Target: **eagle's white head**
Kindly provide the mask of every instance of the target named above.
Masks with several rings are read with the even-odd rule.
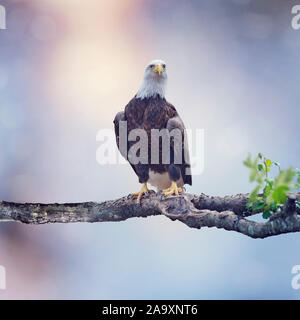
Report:
[[[144,76],[142,84],[140,88],[137,93],[136,97],[141,99],[153,97],[157,95],[164,99],[165,95],[165,89],[167,81],[166,65],[164,61],[158,59],[152,61],[147,65]]]

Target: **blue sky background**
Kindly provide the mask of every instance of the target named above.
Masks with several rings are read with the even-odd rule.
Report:
[[[0,30],[0,198],[7,201],[53,202],[100,201],[118,198],[139,189],[136,177],[129,165],[99,165],[96,161],[96,151],[99,145],[95,138],[99,129],[112,128],[113,118],[135,94],[140,84],[146,64],[155,57],[167,61],[169,80],[167,99],[175,105],[188,128],[205,130],[205,167],[202,175],[193,177],[193,186],[187,192],[223,195],[249,192],[248,172],[242,163],[248,153],[262,152],[285,168],[291,165],[299,167],[299,123],[300,117],[299,64],[300,32],[291,28],[291,8],[298,1],[260,0],[143,1],[139,0],[110,1],[48,0],[0,0],[7,10],[7,30]],[[138,218],[118,223],[109,223],[30,226],[8,223],[0,225],[0,263],[7,269],[7,290],[0,292],[0,299],[25,298],[76,299],[300,299],[300,292],[291,288],[292,267],[300,263],[299,234],[291,234],[260,240],[254,240],[233,232],[206,228],[195,230],[162,217]]]

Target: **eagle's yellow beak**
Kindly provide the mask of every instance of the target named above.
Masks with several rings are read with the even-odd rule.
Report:
[[[156,64],[155,69],[154,67],[153,72],[155,72],[161,74],[163,72],[163,68],[161,64]]]

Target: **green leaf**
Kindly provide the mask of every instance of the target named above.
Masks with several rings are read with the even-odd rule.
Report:
[[[248,158],[246,161],[249,166],[250,170],[250,182],[254,182],[254,181],[259,179],[259,176],[257,168],[258,164],[258,158],[256,158],[252,160],[250,154]]]
[[[254,182],[256,178],[256,171],[252,169],[250,172],[250,178],[249,176],[250,182]]]
[[[289,190],[290,189],[286,186],[282,185],[275,190],[274,191],[272,196],[274,200],[278,203],[283,204],[286,202],[287,198],[287,193]]]
[[[277,204],[278,203],[274,202],[270,205],[270,209],[275,212],[277,211]]]
[[[263,157],[262,153],[258,153],[258,158],[262,159]]]
[[[260,185],[258,185],[258,187],[257,185],[251,193],[250,193],[249,197],[249,201],[254,203],[255,202],[257,201],[257,196],[259,192],[260,188]]]
[[[272,190],[272,188],[271,187],[267,185],[267,187],[266,185],[263,191],[265,198],[268,197]]]
[[[278,166],[279,167],[280,167],[280,163],[278,162],[274,162],[274,165]]]
[[[263,200],[259,200],[255,202],[253,206],[253,210],[255,211],[259,211],[263,209],[265,206],[265,202]]]
[[[265,181],[267,185],[271,188],[273,187],[274,181],[273,179],[267,178],[266,177]]]
[[[267,159],[266,158],[265,163],[267,167],[271,167],[272,163],[273,162],[269,159]]]
[[[265,211],[263,213],[263,218],[266,219],[267,219],[274,213],[270,210]]]
[[[246,209],[250,211],[252,210],[253,203],[249,202],[246,204]]]
[[[245,158],[247,159],[243,161],[243,164],[247,167],[251,168],[252,166],[251,154],[248,154],[247,158]]]
[[[263,171],[264,168],[262,164],[258,164],[258,169],[259,171]]]
[[[292,185],[295,174],[295,171],[292,169],[294,168],[290,168],[286,170],[282,170],[276,178],[275,181],[274,188],[276,188],[283,185],[284,186],[288,187],[289,189],[291,185]]]

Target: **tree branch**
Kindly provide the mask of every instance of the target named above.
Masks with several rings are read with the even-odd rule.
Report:
[[[147,217],[157,215],[163,215],[171,219],[180,221],[192,228],[211,227],[215,227],[238,232],[253,238],[264,238],[285,233],[297,232],[300,231],[300,214],[299,209],[296,209],[295,201],[300,198],[300,194],[290,195],[286,204],[280,213],[273,215],[266,223],[255,222],[245,218],[251,215],[245,208],[248,198],[248,194],[239,194],[234,196],[218,197],[213,197],[202,194],[201,195],[183,194],[179,196],[173,196],[162,199],[159,194],[152,194],[142,199],[142,205],[137,206],[135,199],[122,198],[114,201],[77,203],[57,204],[23,203],[23,204],[10,202],[0,201],[0,222],[9,221],[15,221],[30,224],[63,223],[76,222],[95,222],[122,221],[134,217]]]

